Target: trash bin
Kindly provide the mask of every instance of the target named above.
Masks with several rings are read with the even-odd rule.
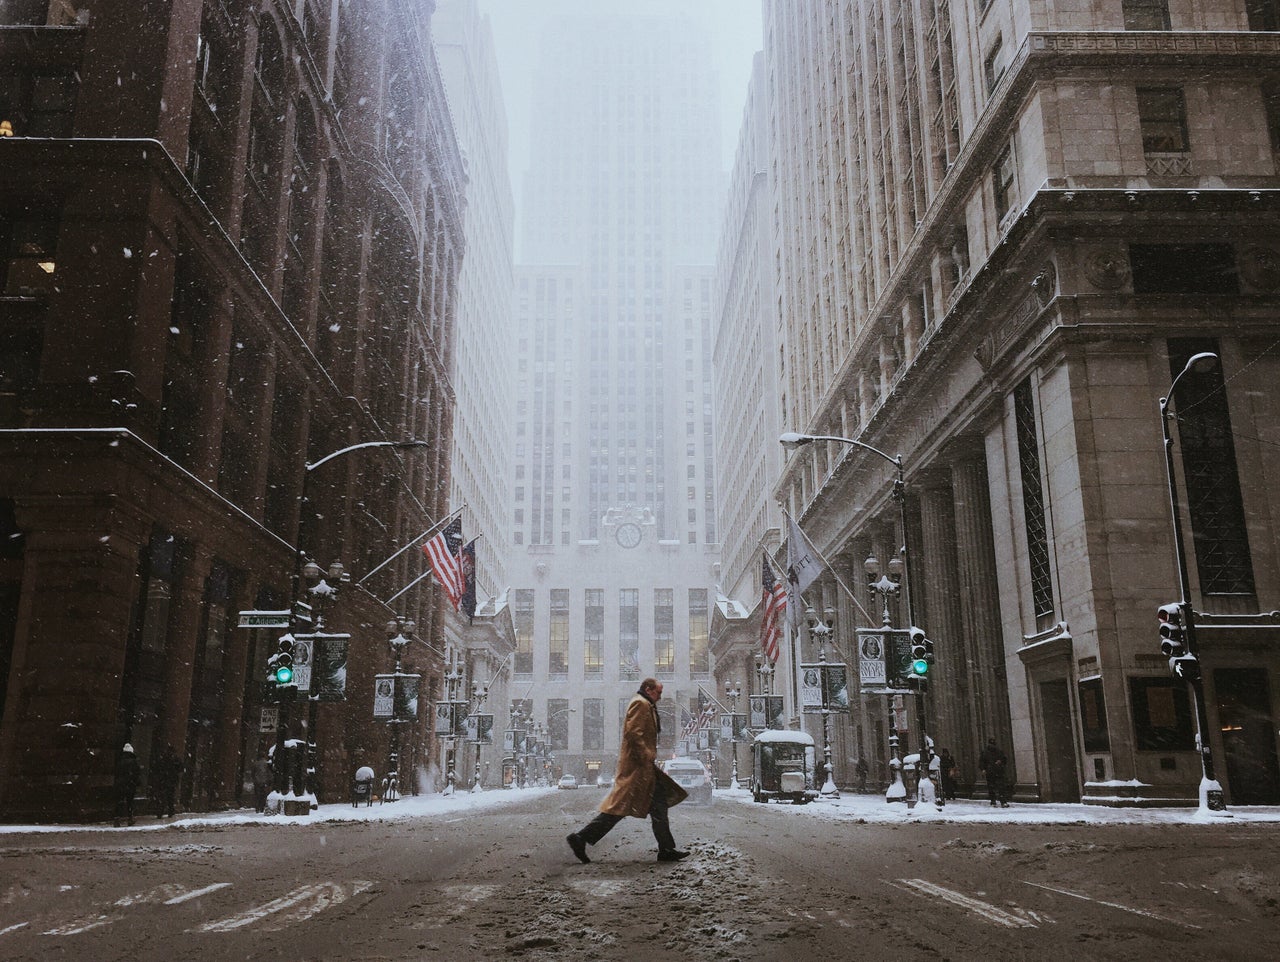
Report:
[[[368,806],[372,806],[372,790],[375,779],[375,773],[369,766],[363,766],[356,771],[352,791],[352,806],[357,808],[362,801]]]

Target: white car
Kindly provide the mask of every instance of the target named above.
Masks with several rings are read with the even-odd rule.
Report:
[[[578,789],[578,782],[575,776],[571,774],[565,774],[558,780],[558,789]]]
[[[679,784],[688,794],[690,803],[696,804],[703,803],[710,804],[712,800],[713,786],[709,773],[701,761],[686,756],[665,760],[662,764],[663,771]]]

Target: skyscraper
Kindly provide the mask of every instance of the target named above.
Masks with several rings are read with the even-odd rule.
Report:
[[[709,680],[708,634],[719,558],[714,497],[710,338],[713,263],[723,180],[719,167],[715,85],[705,37],[689,22],[638,16],[558,18],[544,34],[535,89],[531,164],[524,183],[524,264],[516,269],[516,401],[511,562],[513,613],[519,637],[512,696],[548,728],[559,765],[582,776],[612,765],[623,705],[641,676],[655,674],[665,682],[663,743],[673,749],[680,720]]]

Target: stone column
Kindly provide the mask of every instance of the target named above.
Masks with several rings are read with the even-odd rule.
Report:
[[[180,582],[175,586],[169,615],[165,656],[161,729],[161,744],[154,747],[162,748],[164,743],[171,744],[180,757],[185,758],[197,645],[201,639],[206,586],[213,559],[211,552],[203,546],[192,546],[183,562]],[[184,772],[184,781],[190,773]]]
[[[220,733],[217,745],[216,770],[214,778],[214,806],[220,808],[230,807],[236,798],[243,770],[241,765],[242,747],[247,743],[256,754],[258,718],[244,719],[244,699],[249,666],[250,630],[230,625],[224,643],[223,680],[224,687],[219,720]],[[236,611],[253,608],[253,596],[247,582],[240,581],[233,593]]]
[[[923,588],[928,616],[926,624],[920,625],[934,643],[936,660],[931,670],[927,697],[931,707],[930,732],[937,748],[949,747],[971,730],[968,715],[968,670],[963,638],[959,584],[957,573],[951,488],[945,485],[924,490],[920,496],[921,522],[923,538],[916,565],[924,568]]]
[[[970,703],[972,714],[971,745],[953,746],[953,753],[965,760],[967,774],[972,776],[978,753],[989,737],[995,737],[999,745],[1012,745],[1012,739],[1004,648],[999,619],[998,575],[996,567],[986,467],[980,451],[976,450],[952,461],[953,502],[958,552],[960,595],[965,601],[961,608],[970,680]]]

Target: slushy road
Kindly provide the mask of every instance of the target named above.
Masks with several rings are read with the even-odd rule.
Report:
[[[671,813],[676,839],[694,853],[682,863],[658,864],[648,824],[629,818],[591,852],[593,864],[578,864],[563,839],[591,816],[602,790],[509,792],[499,805],[429,817],[357,823],[192,824],[150,832],[73,832],[0,835],[0,957],[11,962],[225,960],[611,960],[978,959],[1273,960],[1280,957],[1280,838],[1275,824],[1147,825],[863,824],[806,817],[801,809],[721,799],[710,806],[681,805]]]

